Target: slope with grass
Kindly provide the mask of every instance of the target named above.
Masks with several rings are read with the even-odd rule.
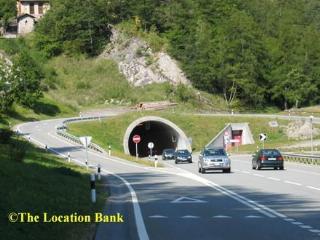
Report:
[[[95,225],[90,223],[65,224],[35,223],[9,223],[6,216],[11,212],[29,212],[33,215],[41,215],[46,212],[50,215],[56,214],[61,215],[69,215],[75,213],[89,215],[93,216],[94,212],[101,211],[103,205],[106,197],[106,191],[100,182],[97,187],[98,195],[97,204],[93,205],[90,201],[89,174],[85,169],[73,164],[69,164],[62,160],[50,154],[36,148],[20,139],[12,139],[11,144],[27,150],[25,157],[20,161],[12,151],[10,146],[5,144],[0,144],[0,160],[1,164],[0,173],[1,178],[0,185],[1,196],[0,201],[0,211],[2,216],[0,220],[0,233],[1,239],[92,239],[95,229]]]
[[[246,117],[241,117],[201,116],[197,116],[190,114],[174,113],[166,111],[162,112],[153,112],[131,113],[124,115],[97,122],[75,123],[69,125],[69,132],[78,136],[85,135],[89,135],[93,136],[93,141],[105,148],[107,148],[109,144],[112,145],[113,150],[119,153],[123,153],[123,148],[122,143],[125,132],[130,123],[139,118],[146,115],[153,115],[165,118],[177,124],[187,135],[193,139],[193,147],[194,151],[198,151],[202,148],[215,136],[222,130],[226,123],[231,123],[248,122],[255,140],[256,144],[240,146],[239,150],[245,152],[251,152],[256,150],[257,146],[261,148],[261,144],[259,140],[259,133],[266,133],[268,136],[268,140],[265,145],[265,147],[278,147],[297,142],[293,140],[288,140],[284,129],[289,122],[285,120],[277,120],[281,127],[275,129],[270,127],[268,123],[270,119]]]

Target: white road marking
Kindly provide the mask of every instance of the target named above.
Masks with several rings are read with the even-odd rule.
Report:
[[[101,171],[114,176],[115,177],[119,179],[126,185],[130,192],[133,206],[135,221],[137,230],[139,237],[139,239],[144,239],[149,240],[149,237],[147,233],[144,221],[142,215],[141,210],[138,199],[136,193],[129,182],[122,177],[116,174],[111,172],[104,169],[101,170]]]
[[[281,181],[279,178],[269,177],[267,178],[274,181]]]
[[[187,219],[194,219],[201,218],[199,216],[187,215],[183,216],[180,218]]]
[[[223,218],[232,218],[232,217],[224,215],[217,215],[212,217],[213,218],[220,218],[218,219]]]
[[[153,216],[149,216],[149,218],[158,218],[159,220],[159,218],[163,219],[164,218],[169,218],[167,216],[159,215],[151,215]]]
[[[258,174],[253,174],[254,176],[261,177],[266,177],[264,175]]]
[[[206,201],[201,200],[188,197],[180,197],[170,202],[171,203],[175,203],[175,204],[179,203],[179,204],[183,203],[181,204],[186,203],[206,203]]]
[[[303,225],[303,223],[295,221],[290,223],[293,223],[291,224],[298,225]]]
[[[245,216],[245,218],[250,219],[254,219],[263,218],[261,216],[253,215],[247,215],[249,216]]]
[[[309,229],[310,232],[315,233],[320,233],[320,230],[314,229]]]
[[[246,171],[241,171],[241,172],[246,174],[250,174],[250,172]]]
[[[294,185],[298,186],[302,186],[302,184],[296,182],[288,181],[284,181],[285,183]]]
[[[300,225],[301,228],[306,229],[312,229],[312,227],[307,225]]]
[[[320,191],[320,188],[315,187],[311,186],[307,186],[307,188]]]
[[[286,218],[283,220],[290,222],[294,222],[295,220],[291,218]]]

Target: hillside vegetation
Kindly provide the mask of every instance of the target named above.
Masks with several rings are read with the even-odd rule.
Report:
[[[182,63],[182,67],[195,87],[210,93],[220,94],[231,105],[235,99],[240,99],[243,104],[256,108],[261,108],[271,105],[286,108],[303,106],[319,103],[320,73],[320,50],[319,1],[283,0],[264,1],[256,0],[188,0],[166,1],[142,0],[111,1],[107,0],[72,1],[52,0],[53,8],[37,27],[37,47],[45,52],[47,56],[55,56],[62,53],[73,54],[82,53],[92,56],[100,53],[111,32],[111,24],[117,24],[126,21],[134,21],[136,31],[157,33],[161,37],[167,40],[169,52]]]

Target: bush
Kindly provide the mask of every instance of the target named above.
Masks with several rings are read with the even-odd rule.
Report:
[[[0,144],[5,144],[9,143],[10,140],[13,134],[13,132],[9,129],[3,128],[1,129],[0,130]]]
[[[26,143],[23,142],[18,140],[12,140],[10,144],[10,154],[11,160],[17,161],[18,162],[22,162],[24,159],[26,155],[27,149]]]

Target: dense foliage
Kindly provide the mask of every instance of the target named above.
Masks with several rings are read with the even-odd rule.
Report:
[[[42,96],[41,85],[41,80],[43,76],[41,69],[39,67],[28,54],[27,52],[23,51],[16,56],[12,62],[4,57],[0,57],[0,112],[6,112],[10,109],[11,105],[15,102],[27,107],[33,107],[37,100]]]
[[[0,0],[0,27],[2,26],[6,26],[7,23],[9,19],[16,16],[16,0]]]
[[[52,8],[46,16],[37,26],[37,46],[49,56],[55,56],[63,52],[71,55],[82,53],[92,56],[98,54],[106,43],[110,35],[110,25],[133,19],[138,24],[141,31],[148,31],[157,32],[164,39],[168,40],[170,53],[181,62],[183,69],[197,88],[212,93],[223,95],[227,103],[231,106],[237,98],[247,106],[262,107],[269,105],[275,105],[282,108],[297,107],[313,104],[319,104],[320,74],[320,2],[316,0],[177,0],[76,0],[72,1],[58,0],[51,0]]]

